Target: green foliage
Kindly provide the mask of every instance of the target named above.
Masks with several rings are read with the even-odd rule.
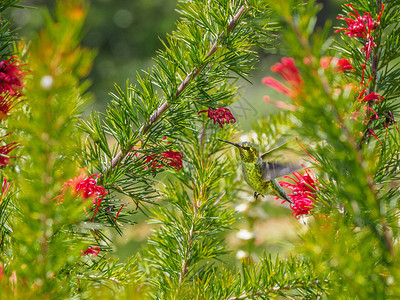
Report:
[[[336,42],[330,53],[349,59],[356,70],[341,75],[331,69],[322,70],[319,65],[320,59],[326,55],[320,41],[328,40],[325,33],[314,34],[311,40],[307,24],[314,24],[314,10],[297,11],[295,18],[286,18],[288,25],[286,35],[290,43],[289,52],[297,58],[296,63],[301,71],[303,86],[296,104],[294,135],[298,136],[302,143],[307,143],[307,150],[314,160],[309,160],[319,172],[320,181],[322,186],[314,209],[316,214],[324,214],[322,218],[315,217],[316,221],[311,223],[309,233],[303,236],[302,245],[305,255],[310,258],[316,268],[316,272],[330,277],[330,293],[345,298],[350,297],[359,299],[374,298],[385,298],[396,294],[397,287],[391,283],[397,280],[397,248],[394,244],[397,237],[399,196],[398,185],[394,181],[398,178],[399,130],[394,122],[398,117],[398,93],[394,81],[398,81],[397,59],[398,35],[398,3],[392,2],[386,4],[380,21],[373,33],[375,45],[369,59],[365,57],[365,53],[361,49],[366,41],[361,38],[352,38],[342,33],[340,42]],[[367,10],[375,21],[379,15],[380,3],[373,1],[355,1],[354,6],[362,16]],[[367,94],[375,92],[385,97],[383,101],[363,103],[360,94],[365,87]],[[356,13],[349,7],[344,5],[346,18],[348,13]],[[344,87],[350,83],[357,86],[359,90]],[[377,120],[367,105],[380,116]],[[357,109],[359,113],[356,118],[349,118]]]
[[[303,298],[310,299],[319,297],[326,291],[328,280],[317,275],[313,267],[313,264],[304,259],[291,257],[287,259],[279,259],[278,257],[274,260],[269,256],[264,255],[257,264],[243,260],[240,270],[232,269],[234,270],[213,270],[213,273],[208,274],[210,282],[209,285],[198,284],[203,290],[197,292],[206,298],[211,299],[263,299],[272,297],[297,298]],[[200,278],[205,282],[204,278]]]
[[[11,30],[12,23],[8,20],[6,20],[6,19],[2,21],[0,28],[0,51],[2,60],[7,58],[9,57],[11,45],[15,38]]]
[[[0,250],[3,254],[7,254],[7,245],[9,245],[11,241],[10,237],[12,236],[12,228],[9,220],[12,214],[15,210],[15,207],[12,201],[13,195],[7,192],[7,183],[3,181],[5,178],[1,181],[3,182],[2,189],[0,205],[0,239],[1,241],[0,246]]]
[[[106,113],[91,113],[87,120],[79,122],[80,114],[89,97],[85,94],[89,84],[85,78],[89,73],[95,53],[80,46],[87,5],[82,1],[58,2],[54,20],[47,11],[44,15],[46,26],[28,46],[20,45],[17,49],[26,54],[26,62],[30,70],[24,88],[25,102],[2,129],[11,130],[21,143],[14,165],[8,165],[3,174],[12,182],[11,191],[0,196],[0,273],[0,297],[25,297],[35,295],[58,298],[95,298],[206,299],[325,298],[384,299],[399,294],[398,234],[400,133],[396,121],[399,117],[398,58],[399,4],[396,0],[386,4],[378,23],[381,1],[356,0],[353,4],[362,16],[367,10],[376,24],[368,32],[368,39],[341,34],[341,40],[331,42],[328,25],[316,32],[316,15],[320,8],[314,1],[285,1],[271,3],[261,0],[179,1],[178,11],[181,16],[174,31],[163,41],[164,48],[158,52],[152,69],[137,75],[136,86],[127,82],[126,89],[116,86]],[[240,267],[232,266],[227,234],[234,231],[239,216],[231,207],[245,197],[243,180],[238,177],[239,161],[218,139],[235,140],[239,130],[229,124],[219,125],[211,113],[236,101],[238,97],[238,78],[248,79],[257,61],[256,46],[269,47],[276,38],[270,33],[278,28],[270,16],[275,15],[283,29],[286,49],[295,59],[298,72],[294,68],[283,76],[289,87],[289,92],[276,83],[290,98],[291,104],[279,104],[288,111],[257,120],[248,139],[258,144],[263,151],[284,145],[281,149],[294,148],[294,136],[310,159],[307,165],[316,170],[316,188],[310,193],[313,203],[310,214],[298,228],[303,227],[292,254],[286,259],[273,259],[271,254],[255,256],[256,239],[252,237],[247,241],[249,250]],[[114,231],[122,236],[127,226],[135,223],[135,213],[140,208],[154,229],[145,247],[124,262],[112,258]],[[99,199],[78,195],[77,184],[90,179],[105,194]],[[9,31],[10,23],[4,22],[0,28],[1,48],[10,55],[15,36]],[[354,69],[342,73],[330,58],[327,67],[323,62],[328,53],[349,59]],[[243,215],[251,231],[260,218],[248,211],[262,202],[256,200],[249,203]],[[312,185],[297,177],[299,190],[310,190]],[[374,44],[368,58],[362,47],[373,40]],[[351,7],[344,5],[344,15],[355,13]],[[366,100],[367,94],[384,96]]]
[[[183,298],[189,294],[193,284],[199,274],[209,272],[214,266],[211,260],[220,260],[220,256],[227,253],[222,233],[230,229],[234,219],[233,212],[229,207],[228,202],[233,200],[224,195],[238,193],[233,182],[237,171],[222,156],[220,151],[224,145],[216,140],[216,137],[226,139],[230,137],[230,132],[223,133],[214,127],[206,131],[204,127],[200,135],[189,132],[181,151],[188,157],[183,171],[177,177],[177,181],[166,183],[164,190],[166,206],[155,207],[152,211],[154,216],[152,222],[160,226],[149,240],[149,249],[143,253],[149,262],[148,270],[151,280],[150,284],[154,286],[154,296],[158,298]]]
[[[2,191],[0,199],[0,250],[4,255],[8,251],[7,247],[10,243],[10,238],[12,234],[12,229],[10,219],[12,214],[15,210],[15,206],[13,202],[13,198],[11,194],[7,194],[9,182],[8,183],[3,180],[7,178],[2,174],[1,178],[2,186]],[[15,52],[14,44],[17,40],[16,36],[11,28],[13,24],[12,21],[5,18],[1,18],[0,23],[0,60],[8,60]],[[9,133],[7,129],[8,126],[4,117],[2,117],[1,124],[1,141],[4,142],[4,140],[9,141],[7,137]],[[15,6],[20,1],[12,0],[4,1],[0,4],[0,15],[8,8]],[[2,95],[2,99],[6,95]]]
[[[15,7],[18,5],[16,4],[22,1],[20,0],[4,0],[0,5],[0,13],[4,12],[5,10],[11,8],[11,7]]]
[[[245,75],[253,68],[255,52],[249,48],[261,38],[259,33],[244,25],[244,20],[259,12],[259,18],[264,18],[268,11],[263,3],[256,3],[259,7],[246,6],[240,1],[226,1],[205,4],[200,1],[182,2],[179,10],[183,16],[177,24],[177,29],[167,39],[165,50],[161,51],[155,60],[156,66],[150,71],[138,76],[138,86],[128,85],[126,93],[117,86],[117,93],[112,94],[113,99],[103,120],[97,114],[92,114],[90,120],[84,123],[82,127],[89,135],[92,141],[87,144],[88,152],[85,162],[104,172],[103,184],[110,187],[114,193],[127,195],[137,204],[150,201],[154,196],[151,177],[158,171],[143,167],[146,156],[159,154],[176,148],[185,130],[196,130],[191,123],[203,105],[210,107],[226,106],[234,100],[236,89],[232,84],[232,79]],[[111,135],[115,141],[110,143],[105,134]],[[204,5],[212,5],[211,9],[203,10]],[[161,138],[166,138],[169,143],[160,143]],[[138,157],[131,154],[133,147]]]
[[[22,294],[30,292],[33,284],[38,293],[52,293],[57,286],[61,295],[67,286],[60,287],[59,276],[66,264],[75,265],[80,259],[80,252],[90,240],[77,230],[71,228],[82,218],[83,209],[86,204],[66,194],[61,204],[54,198],[61,193],[62,183],[75,176],[76,166],[76,145],[80,137],[77,133],[75,126],[80,108],[87,97],[81,97],[88,84],[79,80],[88,74],[93,56],[93,52],[79,47],[78,33],[82,27],[86,8],[77,3],[64,3],[60,8],[55,21],[47,17],[47,26],[29,46],[29,53],[26,60],[33,71],[26,83],[25,98],[29,99],[21,110],[9,120],[9,127],[21,141],[22,146],[19,150],[18,158],[10,175],[15,192],[13,197],[19,212],[13,216],[13,247],[8,249],[12,259],[6,269],[11,270],[15,273],[21,285],[19,289]],[[1,290],[5,294],[16,287],[12,284]],[[8,260],[7,255],[2,257]],[[11,271],[5,273],[10,275]]]

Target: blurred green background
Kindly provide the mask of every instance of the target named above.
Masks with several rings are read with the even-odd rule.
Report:
[[[136,73],[149,68],[152,64],[152,58],[162,45],[160,40],[165,38],[166,33],[171,33],[178,15],[176,11],[177,0],[92,0],[84,32],[83,46],[97,49],[98,53],[90,77],[92,84],[90,91],[93,95],[94,101],[87,111],[91,110],[104,111],[110,98],[108,93],[114,90],[114,83],[124,87],[127,78],[131,82],[135,82]],[[255,227],[256,235],[255,240],[256,252],[260,253],[264,248],[273,253],[279,252],[284,255],[290,250],[291,242],[296,239],[300,229],[300,223],[290,215],[290,210],[283,207],[273,197],[268,201],[264,200],[256,206],[251,206],[250,214],[258,217]],[[271,75],[269,67],[281,58],[277,48],[269,53],[260,51],[261,60],[251,79],[252,84],[244,81],[239,81],[243,86],[242,94],[239,101],[231,105],[231,110],[236,117],[240,128],[244,131],[249,131],[251,127],[251,121],[275,111],[276,107],[263,101],[263,96],[267,94],[274,100],[283,100],[282,96],[271,89],[261,84],[261,78]],[[8,14],[12,15],[21,35],[27,39],[38,33],[43,24],[43,10],[53,9],[55,0],[29,0],[21,3],[31,8],[10,10]],[[116,243],[116,255],[123,259],[134,253],[143,245],[152,228],[143,221],[149,218],[140,213],[134,217],[138,224],[125,231],[125,237],[115,237]],[[335,19],[339,12],[344,0],[325,0],[319,2],[325,6],[319,15],[318,23],[320,27],[328,19],[333,20],[334,27],[337,23]],[[246,251],[247,238],[252,237],[245,231],[230,233],[227,238],[230,248],[236,250],[231,254],[236,255],[240,249]],[[235,227],[245,229],[247,225],[244,217]],[[248,199],[239,204],[249,205]],[[251,194],[243,196],[252,199]]]

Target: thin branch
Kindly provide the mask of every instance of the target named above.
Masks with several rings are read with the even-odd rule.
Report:
[[[179,278],[179,285],[181,285],[188,271],[190,252],[191,254],[193,239],[194,229],[194,225],[195,221],[197,218],[197,207],[193,199],[193,206],[195,215],[193,217],[190,232],[189,231],[188,243],[185,255],[185,257],[182,263],[182,266]]]
[[[239,10],[237,14],[233,18],[230,22],[228,28],[226,35],[224,31],[222,32],[217,40],[216,40],[205,58],[205,61],[216,52],[218,48],[220,41],[233,30],[241,16],[243,15],[247,8],[247,2]],[[135,141],[148,132],[148,131],[171,106],[166,100],[155,112],[150,118],[148,122],[141,127],[138,133],[135,138]],[[183,92],[189,84],[204,68],[205,64],[203,63],[202,65],[193,69],[186,77],[176,90],[175,99],[179,98]],[[119,151],[116,155],[111,161],[110,165],[104,169],[103,174],[104,174],[113,169],[132,151],[130,149],[125,152]]]
[[[194,238],[194,227],[196,222],[197,222],[199,210],[199,202],[195,199],[194,195],[193,198],[192,205],[193,213],[192,222],[188,237],[188,243],[187,245],[184,259],[182,263],[182,266],[179,278],[179,285],[182,285],[184,279],[187,274],[189,265],[189,257],[191,256],[192,246]],[[202,133],[199,142],[199,146],[201,150],[201,155],[204,155],[203,146],[204,148],[205,127],[203,124]]]
[[[377,45],[374,50],[372,54],[372,60],[371,69],[372,81],[370,84],[369,89],[369,93],[376,92],[376,91],[377,69],[379,60],[379,53],[378,49],[380,48],[381,38],[381,37],[383,30],[380,30],[380,34],[378,37]],[[366,126],[366,128],[360,141],[358,146],[360,150],[365,140],[368,135],[369,128],[372,123],[374,119],[369,116],[371,116],[371,112],[367,113],[370,118]],[[376,2],[377,6],[377,13],[379,14],[381,9],[381,5],[382,5],[381,1],[377,0]],[[373,105],[373,101],[368,101],[367,105],[370,107],[374,106]]]
[[[314,281],[316,282],[307,283],[307,284],[303,282],[295,284],[291,284],[280,286],[276,286],[272,288],[261,291],[259,291],[252,293],[245,293],[239,296],[230,298],[227,300],[238,300],[252,298],[258,296],[267,296],[271,294],[272,293],[278,295],[278,291],[288,291],[300,288],[304,286],[306,286],[306,288],[308,288],[312,285],[318,285],[319,281]],[[286,297],[290,297],[287,294]],[[295,299],[293,298],[288,298],[291,299]]]

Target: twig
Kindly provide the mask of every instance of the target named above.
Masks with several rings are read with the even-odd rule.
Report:
[[[166,100],[155,112],[150,118],[148,122],[140,128],[138,133],[135,138],[135,141],[145,134],[146,134],[153,124],[157,122],[162,115],[169,109],[171,105]],[[233,30],[237,23],[239,19],[246,10],[247,8],[247,3],[240,8],[238,12],[229,23],[229,25],[226,35],[224,31],[221,33],[219,37],[214,43],[207,55],[205,59],[206,60],[215,53],[218,48],[219,42],[228,34]],[[175,96],[176,100],[183,92],[189,84],[204,68],[205,64],[204,64],[199,67],[193,69],[186,77],[178,87]],[[119,151],[116,156],[112,158],[111,163],[104,169],[103,174],[107,173],[110,170],[114,169],[131,151],[131,148],[125,152]]]
[[[191,251],[194,238],[193,239],[194,229],[194,225],[195,221],[197,218],[197,207],[193,200],[193,206],[195,215],[193,217],[190,232],[189,231],[188,243],[186,251],[184,260],[182,262],[182,266],[179,278],[179,284],[180,286],[183,282],[188,270],[190,253]]]
[[[303,282],[296,284],[291,284],[280,286],[273,287],[269,289],[264,290],[246,294],[247,293],[242,294],[242,295],[229,298],[228,300],[239,300],[243,299],[252,298],[256,296],[265,296],[272,292],[283,291],[288,291],[300,288],[305,285],[307,285]],[[311,285],[318,285],[319,281],[318,280],[308,284],[307,287]],[[289,299],[293,299],[295,298],[291,298]]]
[[[375,92],[376,90],[377,69],[379,58],[379,53],[378,48],[379,50],[381,40],[379,36],[379,39],[377,43],[377,46],[372,54],[372,58],[371,71],[373,78],[372,76],[372,81],[369,87],[369,93]],[[368,135],[369,128],[372,123],[374,119],[370,118],[366,126],[366,128],[360,141],[358,146],[360,150],[365,140]],[[380,13],[381,5],[381,1],[378,0],[376,1],[377,5],[377,11],[378,15]],[[373,101],[368,101],[367,105],[371,107],[373,103]],[[370,114],[367,115],[370,116]]]

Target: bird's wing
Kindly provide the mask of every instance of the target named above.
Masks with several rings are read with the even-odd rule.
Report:
[[[263,178],[265,181],[269,181],[273,179],[287,175],[299,169],[298,167],[291,165],[281,165],[277,163],[271,162],[262,162],[262,170]]]
[[[270,154],[281,148],[287,144],[288,143],[283,143],[285,144],[282,144],[274,148],[270,149],[269,150],[265,152],[260,155],[261,159],[263,160]]]

